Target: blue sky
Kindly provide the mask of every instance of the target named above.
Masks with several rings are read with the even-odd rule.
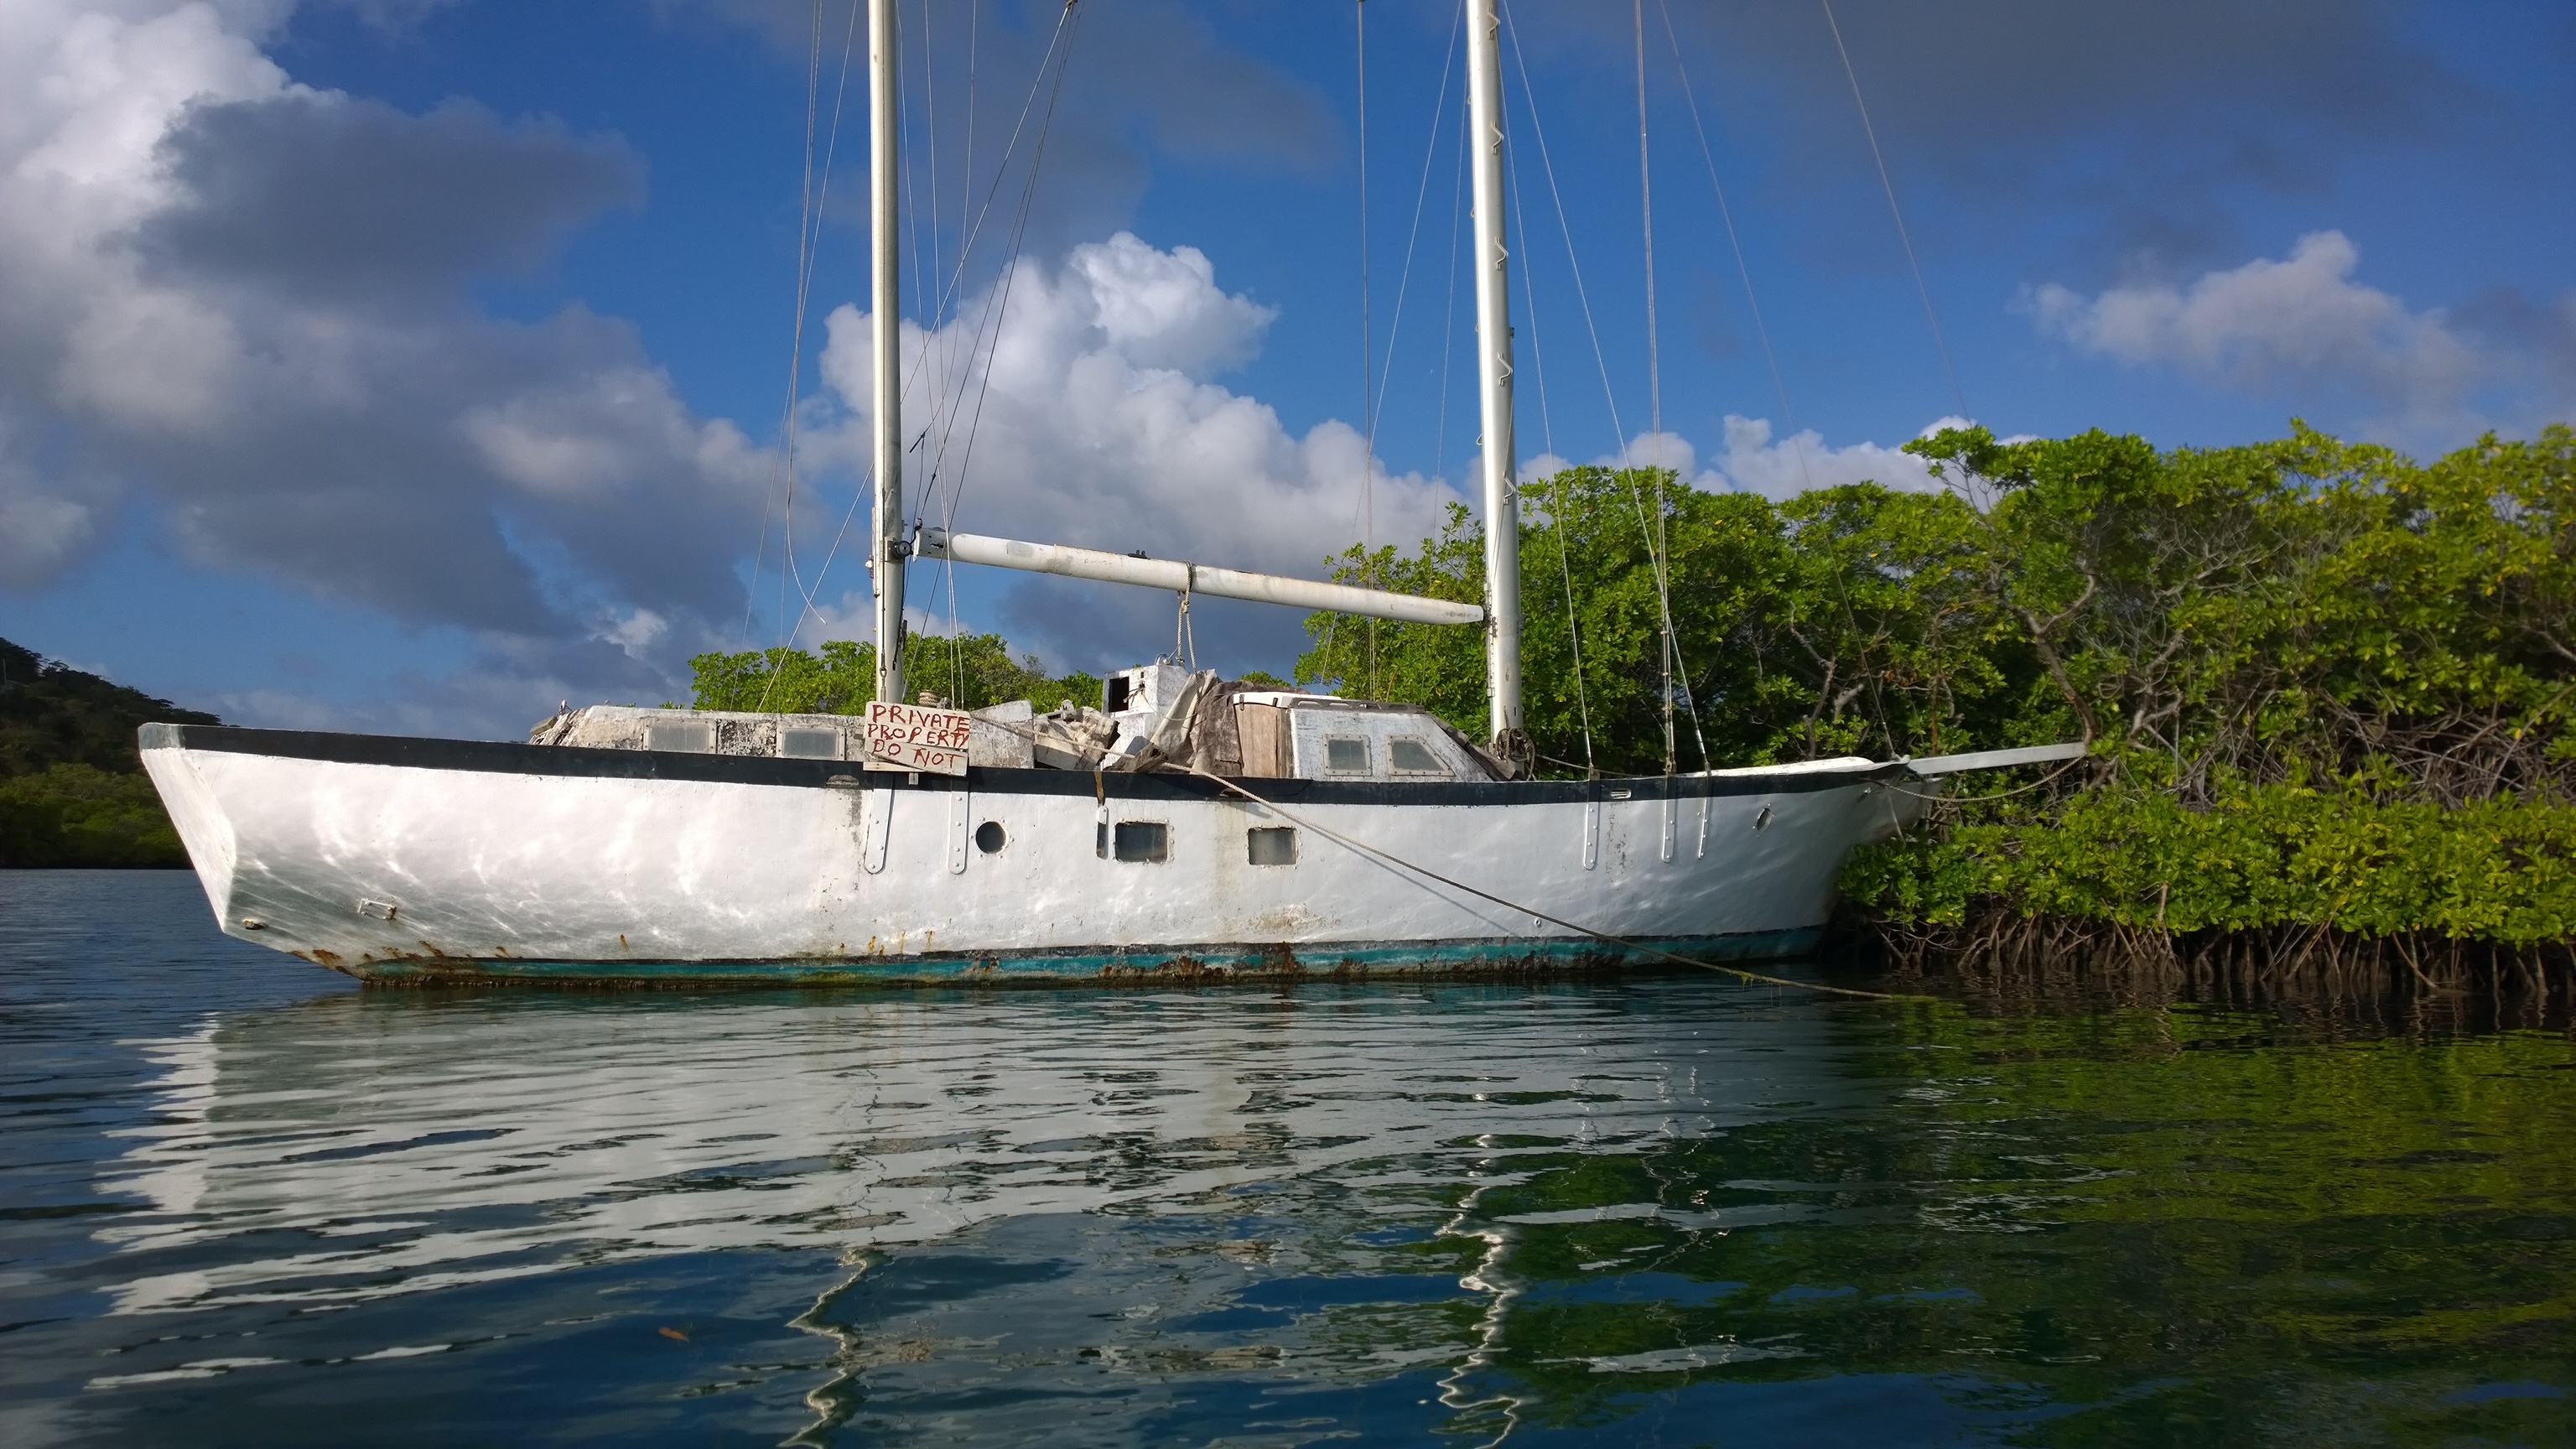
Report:
[[[863,628],[860,550],[830,551],[864,466],[864,80],[851,76],[798,352],[795,298],[810,64],[827,149],[849,3],[805,0],[650,0],[582,5],[21,0],[0,31],[0,636],[243,723],[512,735],[560,700],[683,698],[690,653]],[[2275,437],[2292,417],[2423,454],[2576,416],[2576,14],[2563,5],[2326,3],[2068,7],[2031,0],[1842,0],[1834,9],[1947,350],[1945,367],[1822,5],[1649,2],[1644,11],[1664,433],[1650,446],[1633,13],[1625,7],[1520,0],[1507,39],[1524,461],[1657,455],[1709,486],[1783,493],[1809,481],[1921,483],[1895,445],[1962,413],[2007,433],[2136,432],[2169,447]],[[997,197],[950,307],[911,303],[926,443],[913,478],[961,528],[1310,574],[1362,529],[1361,191],[1353,6],[1081,0],[1065,37],[1058,5],[911,0],[907,124],[918,275],[947,272],[973,202]],[[1450,5],[1379,0],[1367,5],[1369,352],[1385,396],[1375,432],[1374,536],[1417,539],[1469,477],[1477,445],[1467,304],[1454,265],[1462,199]],[[1173,601],[1132,590],[916,567],[911,591],[942,627],[994,628],[1058,666],[1114,667],[1170,646]],[[1194,619],[1203,663],[1285,670],[1301,638],[1296,615],[1207,602]],[[798,379],[797,587],[782,614],[776,524],[790,358]],[[1054,109],[994,171],[1033,84]],[[1029,139],[1043,129],[1045,154],[1017,229]],[[1020,269],[999,302],[1001,242],[1017,232]],[[1710,170],[1726,187],[1743,261],[1721,227]]]

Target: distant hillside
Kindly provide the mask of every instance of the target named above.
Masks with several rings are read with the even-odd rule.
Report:
[[[214,715],[186,709],[51,660],[0,639],[0,867],[181,867],[188,862],[156,793],[141,770],[135,734],[143,722],[221,723]]]

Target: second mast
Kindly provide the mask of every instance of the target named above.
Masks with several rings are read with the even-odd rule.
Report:
[[[1475,281],[1487,610],[1490,725],[1494,746],[1507,759],[1519,759],[1525,733],[1522,691],[1516,462],[1512,401],[1512,337],[1508,306],[1508,259],[1505,247],[1502,95],[1499,68],[1499,21],[1496,0],[1467,0],[1468,62]]]

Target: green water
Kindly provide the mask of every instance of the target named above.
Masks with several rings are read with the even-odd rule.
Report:
[[[762,1443],[2564,1444],[2576,1429],[2576,1046],[2487,1002],[2435,1002],[2409,1013],[1833,1002],[1679,973],[1560,985],[998,993],[460,994],[370,991],[215,935],[186,876],[0,874],[0,1438],[10,1443]]]

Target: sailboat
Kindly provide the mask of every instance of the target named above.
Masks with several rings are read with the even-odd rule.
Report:
[[[152,723],[141,731],[142,756],[225,932],[373,982],[576,981],[580,983],[1201,981],[1564,971],[1659,959],[1729,961],[1793,956],[1814,944],[1832,909],[1835,874],[1853,846],[1902,828],[1926,797],[1907,783],[1951,769],[2048,757],[2047,751],[1911,762],[1851,758],[1607,780],[1533,779],[1522,704],[1517,510],[1496,0],[1466,0],[1486,595],[1474,605],[1085,548],[904,527],[899,327],[894,3],[870,0],[876,698],[865,717],[588,708],[559,713],[522,744]],[[1485,631],[1488,737],[1474,742],[1420,706],[1236,686],[1163,660],[1111,676],[1098,709],[955,711],[901,700],[905,564],[918,556]]]

